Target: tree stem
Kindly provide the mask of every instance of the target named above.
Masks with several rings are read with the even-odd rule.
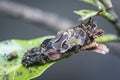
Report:
[[[119,36],[120,34],[120,20],[118,16],[114,10],[112,9],[114,8],[111,8],[106,11],[112,15],[110,16],[109,16],[106,14],[102,14],[102,16],[112,23],[115,27],[118,33]]]
[[[118,33],[119,36],[120,34],[120,20],[118,16],[114,10],[111,0],[99,0],[104,6],[106,10],[105,13],[103,10],[103,13],[101,15],[109,21],[114,25]],[[106,14],[106,12],[107,12],[107,13]]]

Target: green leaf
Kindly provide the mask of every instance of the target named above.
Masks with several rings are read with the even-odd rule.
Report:
[[[30,40],[20,40],[16,39],[8,40],[0,42],[0,80],[26,80],[36,77],[40,75],[49,67],[53,64],[54,64],[54,62],[48,63],[44,65],[40,66],[37,66],[26,68],[24,66],[23,67],[21,63],[22,57],[27,50],[32,48],[34,47],[38,47],[44,40],[49,38],[53,38],[55,36],[44,36],[46,37],[42,37]],[[12,53],[13,53],[16,52],[18,56],[17,58],[10,61],[8,61],[7,56],[8,55]]]
[[[106,11],[108,10],[105,9],[110,8],[112,7],[112,3],[111,0],[81,0],[83,1],[91,4],[98,8],[100,10],[98,12],[100,13],[98,14],[106,18],[111,20],[115,20],[114,16],[110,13]]]
[[[81,0],[87,3],[91,4],[98,8],[99,10],[104,9],[105,9],[105,8],[102,3],[98,0]]]
[[[75,11],[73,12],[81,16],[80,20],[82,20],[82,21],[89,18],[94,16],[97,15],[98,11],[88,10],[77,10],[79,11]]]
[[[87,3],[91,4],[95,6],[97,6],[99,1],[97,0],[81,0]]]
[[[96,42],[101,42],[105,43],[106,42],[110,42],[119,41],[119,37],[117,35],[113,34],[106,34],[102,36],[95,39]]]
[[[116,20],[116,16],[110,13],[105,10],[101,10],[103,11],[100,11],[98,15],[100,15],[107,19],[107,20],[111,21],[115,21]]]

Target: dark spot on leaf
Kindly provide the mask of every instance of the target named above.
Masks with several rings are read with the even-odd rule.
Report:
[[[28,70],[29,73],[32,73],[32,70]]]
[[[7,54],[5,52],[3,56],[6,56]]]
[[[3,75],[2,76],[3,80],[9,80],[9,75],[5,74]]]
[[[7,67],[7,64],[3,64],[3,67]]]
[[[17,59],[14,60],[14,65],[17,65]]]
[[[9,65],[12,66],[12,64]]]
[[[17,72],[17,74],[18,76],[22,75],[22,72]]]
[[[2,42],[7,45],[8,43],[9,45],[10,40],[7,40]]]
[[[15,59],[14,62],[17,62],[17,59]]]
[[[35,69],[38,69],[38,66],[36,66]]]
[[[6,61],[6,57],[7,55],[8,54],[4,53],[3,57]]]
[[[18,55],[16,51],[12,52],[11,53],[7,55],[7,60],[11,61],[12,60],[18,57]]]

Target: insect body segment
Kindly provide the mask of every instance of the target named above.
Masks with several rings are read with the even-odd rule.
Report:
[[[90,18],[88,22],[84,24],[82,24],[79,26],[73,27],[63,32],[58,34],[55,38],[50,39],[46,39],[40,46],[39,48],[34,48],[26,52],[22,60],[22,64],[27,67],[31,66],[32,65],[39,64],[39,65],[52,61],[59,59],[63,57],[64,57],[65,54],[69,54],[65,52],[68,52],[72,50],[74,52],[78,51],[92,48],[96,46],[96,42],[94,42],[94,39],[97,37],[101,36],[103,34],[103,30],[101,29],[97,29],[97,25],[96,25],[95,21]],[[94,45],[91,44],[95,43],[94,44]]]
[[[40,48],[32,48],[31,50],[27,51],[23,57],[22,62],[22,64],[26,67],[37,64],[41,64],[40,65],[45,63],[49,61],[49,59],[47,55],[49,55],[45,53],[48,48],[47,46],[46,46],[51,39],[48,39],[46,40],[42,43]]]

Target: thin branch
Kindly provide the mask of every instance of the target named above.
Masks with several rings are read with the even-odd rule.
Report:
[[[106,14],[102,14],[102,16],[112,23],[115,27],[118,32],[118,35],[120,35],[120,19],[114,9],[112,4],[111,0],[106,1],[108,0],[99,0],[105,7],[107,12],[112,15],[110,16]]]
[[[34,8],[20,4],[10,1],[6,1],[2,0],[4,1],[0,1],[0,15],[8,16],[24,20],[28,22],[34,23],[37,24],[41,24],[41,23],[51,27],[52,29],[56,30],[60,30],[64,29],[63,30],[68,28],[72,26],[73,25],[72,21],[66,19],[61,17],[54,13],[45,12],[37,8]]]

